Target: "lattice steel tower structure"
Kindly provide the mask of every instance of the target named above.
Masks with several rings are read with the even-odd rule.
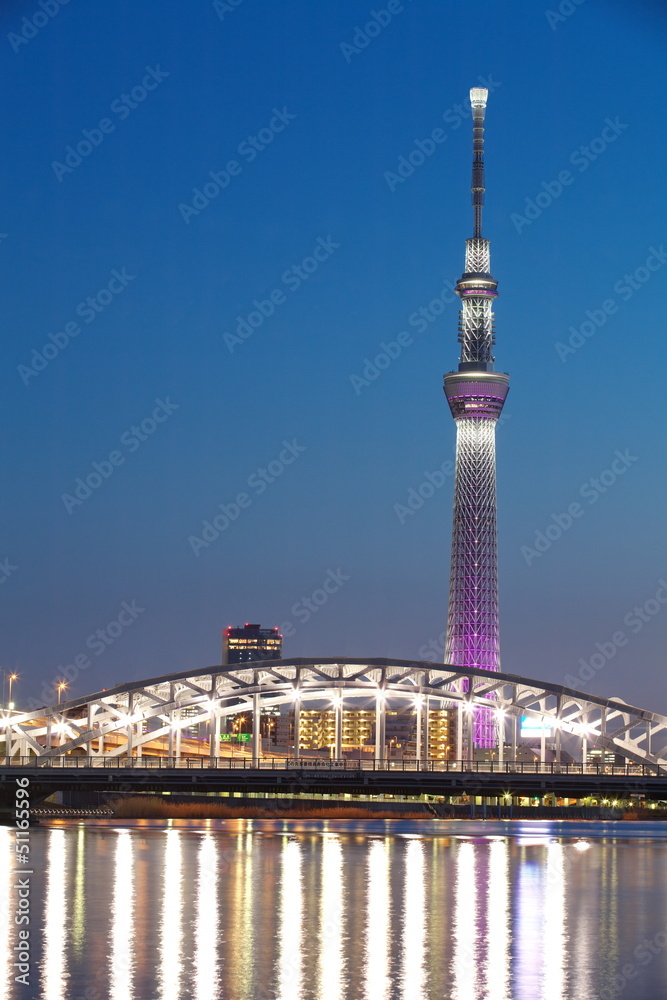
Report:
[[[492,307],[497,294],[497,283],[491,274],[489,240],[482,237],[482,211],[484,200],[484,123],[488,90],[474,87],[470,92],[473,120],[472,200],[474,224],[472,238],[466,240],[465,269],[455,288],[461,300],[458,340],[461,346],[458,370],[444,375],[444,390],[457,429],[455,485],[450,584],[445,663],[498,671],[500,666],[498,617],[495,428],[509,389],[509,375],[493,371],[494,321]],[[493,748],[497,741],[495,717],[492,708],[476,709],[474,724],[474,745],[483,748]]]

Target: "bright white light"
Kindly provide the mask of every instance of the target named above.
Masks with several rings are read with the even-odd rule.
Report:
[[[422,695],[418,694],[416,694],[414,699],[414,703],[416,708],[420,708],[422,707],[424,703],[424,699]]]
[[[378,702],[384,702],[386,699],[386,695],[384,691],[378,688],[376,691],[376,697]]]
[[[212,700],[208,699],[209,700],[205,701],[204,705],[207,711],[214,711],[216,707],[216,702]]]
[[[496,717],[499,721],[502,721],[505,717],[506,714],[504,710],[500,708],[498,708],[495,713]]]
[[[551,735],[551,719],[548,717],[540,717],[533,716],[529,717],[521,717],[520,735],[530,737],[544,736],[547,737]]]
[[[584,852],[590,849],[591,845],[589,842],[583,841],[577,841],[574,845],[575,849],[580,852]]]
[[[472,88],[470,91],[470,100],[472,107],[486,107],[488,96],[488,89],[484,88]]]
[[[301,698],[301,693],[299,689],[295,687],[291,693],[291,699],[296,702],[300,700]]]

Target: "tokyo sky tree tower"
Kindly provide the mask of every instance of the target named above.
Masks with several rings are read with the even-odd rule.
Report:
[[[472,200],[474,217],[473,237],[466,240],[465,269],[455,288],[461,302],[458,340],[461,346],[458,370],[444,375],[444,389],[457,429],[455,486],[450,584],[445,663],[495,670],[500,668],[498,623],[495,428],[509,389],[509,375],[494,372],[492,350],[495,342],[492,306],[497,294],[497,283],[491,275],[489,240],[482,237],[482,210],[484,199],[484,122],[488,90],[474,87],[470,93],[473,118]],[[493,709],[477,708],[474,721],[474,743],[476,747],[491,748],[497,744]]]

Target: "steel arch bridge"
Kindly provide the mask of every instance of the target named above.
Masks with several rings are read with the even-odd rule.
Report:
[[[81,754],[102,766],[116,758],[141,759],[146,743],[162,740],[167,757],[176,761],[182,756],[182,729],[207,723],[209,760],[212,765],[220,753],[221,722],[229,716],[252,712],[252,763],[258,765],[261,757],[261,712],[289,704],[294,712],[294,761],[299,759],[300,712],[304,705],[333,708],[335,715],[334,758],[341,759],[345,708],[375,707],[375,761],[385,757],[385,729],[387,706],[412,708],[416,719],[416,760],[424,764],[428,745],[429,709],[450,707],[456,709],[456,760],[472,760],[474,709],[492,703],[499,731],[497,763],[502,763],[506,739],[516,752],[518,719],[523,716],[540,720],[554,732],[556,761],[560,761],[561,740],[580,750],[583,765],[591,742],[657,775],[667,775],[667,716],[632,707],[619,698],[606,699],[553,684],[505,673],[419,661],[392,659],[296,659],[256,661],[229,667],[217,666],[189,670],[126,684],[85,697],[0,719],[0,756],[6,764],[30,759],[31,766],[58,762],[51,759]],[[540,743],[544,763],[544,735]]]

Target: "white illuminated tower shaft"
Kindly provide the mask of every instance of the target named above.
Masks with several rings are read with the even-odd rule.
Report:
[[[444,375],[444,390],[457,428],[456,463],[450,584],[445,663],[498,671],[500,666],[498,616],[495,436],[495,426],[509,390],[509,375],[493,371],[494,320],[492,306],[497,294],[497,284],[490,272],[490,244],[482,235],[482,210],[484,198],[484,120],[488,90],[474,87],[470,93],[473,117],[473,148],[472,199],[474,214],[473,236],[466,241],[465,269],[455,288],[461,300],[459,328],[460,356],[458,370]],[[474,746],[489,749],[496,745],[496,725],[492,709],[478,708],[474,714]]]

